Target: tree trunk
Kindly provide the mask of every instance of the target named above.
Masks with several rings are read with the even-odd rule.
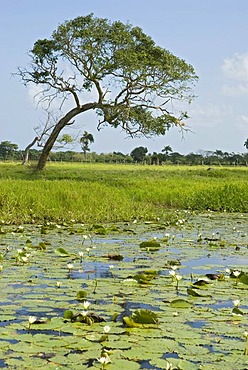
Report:
[[[24,151],[22,165],[24,165],[28,163],[29,153],[30,148],[38,141],[39,141],[39,137],[35,137],[33,141],[26,147]]]
[[[37,166],[37,170],[43,170],[45,166],[49,156],[50,152],[60,133],[65,126],[70,124],[70,120],[77,115],[85,111],[92,109],[96,106],[96,103],[90,103],[74,108],[70,111],[63,117],[61,118],[54,128],[47,140],[45,144],[39,159]]]

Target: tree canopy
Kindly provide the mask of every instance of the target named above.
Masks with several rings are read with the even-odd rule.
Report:
[[[138,27],[118,21],[112,22],[106,19],[94,17],[92,13],[60,24],[49,39],[38,39],[29,54],[31,59],[29,68],[19,68],[18,73],[25,85],[32,83],[42,87],[39,96],[41,102],[46,103],[49,111],[54,100],[60,100],[61,115],[54,127],[44,146],[38,165],[38,170],[44,167],[50,151],[59,134],[64,127],[74,123],[73,118],[78,115],[89,110],[94,110],[98,117],[98,129],[107,124],[115,128],[120,127],[129,135],[164,135],[171,126],[183,126],[187,113],[173,111],[173,105],[168,104],[174,100],[192,100],[192,86],[197,78],[193,67],[167,50],[160,47]]]

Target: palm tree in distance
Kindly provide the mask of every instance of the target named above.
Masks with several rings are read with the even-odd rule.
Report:
[[[92,143],[94,143],[94,138],[92,134],[87,132],[88,131],[84,131],[84,133],[82,137],[81,137],[79,141],[81,145],[81,147],[85,157],[86,157],[86,153],[90,151],[89,145]]]
[[[168,152],[172,152],[173,151],[171,147],[172,146],[166,145],[168,146],[164,146],[164,149],[163,147],[162,152],[164,152],[166,156],[170,153]]]

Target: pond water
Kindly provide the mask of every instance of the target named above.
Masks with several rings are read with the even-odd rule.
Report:
[[[48,369],[155,369],[206,369],[248,369],[248,300],[247,288],[248,284],[248,215],[207,213],[198,215],[188,212],[176,212],[165,219],[145,223],[140,221],[103,225],[54,224],[13,226],[3,224],[0,229],[1,265],[0,341],[1,367],[13,369],[27,369],[44,367]],[[135,317],[141,313],[153,318],[152,325],[148,320],[136,322]],[[110,331],[106,335],[105,326],[110,327]]]

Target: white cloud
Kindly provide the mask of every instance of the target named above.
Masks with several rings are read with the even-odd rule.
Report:
[[[248,83],[248,53],[242,53],[244,54],[235,53],[233,57],[225,59],[223,64],[221,68],[225,76],[229,78],[233,79],[237,81],[247,81]]]
[[[236,123],[236,127],[241,131],[247,132],[248,126],[248,115],[238,115],[237,118]]]
[[[235,96],[248,95],[248,53],[241,54],[237,53],[231,57],[225,59],[223,64],[221,67],[224,76],[231,81],[227,83],[223,84],[222,89],[224,95],[231,96]]]
[[[222,87],[222,92],[227,96],[241,96],[248,95],[248,83],[239,83],[235,84],[224,84]]]
[[[194,108],[189,110],[190,120],[192,123],[196,128],[201,127],[210,128],[221,124],[225,121],[226,117],[231,115],[232,113],[231,108],[223,104],[219,105],[211,103],[203,106],[198,104],[193,106],[195,107]]]

